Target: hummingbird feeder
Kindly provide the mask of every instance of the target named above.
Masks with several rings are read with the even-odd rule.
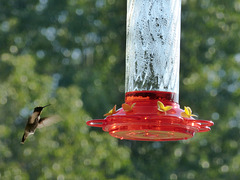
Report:
[[[116,106],[106,114],[106,118],[87,121],[87,125],[95,127],[100,127],[105,131],[109,132],[111,136],[122,139],[145,141],[168,141],[185,140],[193,137],[195,133],[209,131],[214,122],[210,121],[193,119],[194,115],[189,107],[184,107],[184,110],[180,108],[179,101],[179,75],[180,53],[181,0],[136,0],[127,0],[127,29],[126,52],[125,102],[120,109],[116,110]]]

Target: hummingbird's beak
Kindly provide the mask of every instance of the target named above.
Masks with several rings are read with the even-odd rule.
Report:
[[[49,104],[42,107],[43,108],[44,108],[51,105],[52,104]]]

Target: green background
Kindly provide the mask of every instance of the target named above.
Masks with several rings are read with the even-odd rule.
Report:
[[[126,5],[126,1],[118,0],[1,0],[0,4],[0,175],[0,179],[59,179],[93,179],[142,180],[160,179],[181,180],[192,179],[201,180],[216,179],[220,180],[240,178],[240,129],[239,112],[240,86],[240,0],[182,0],[181,50],[180,89],[180,103],[182,108],[186,105],[191,107],[194,114],[198,114],[200,119],[212,119],[215,124],[210,132],[198,133],[191,139],[185,141],[169,142],[141,142],[115,139],[99,128],[91,128],[85,125],[87,120],[100,118],[116,104],[119,108],[124,101]],[[37,130],[34,136],[29,137],[24,145],[20,144],[26,121],[35,106],[42,106],[49,103],[53,104],[44,110],[42,115],[59,114],[65,120],[53,126]]]

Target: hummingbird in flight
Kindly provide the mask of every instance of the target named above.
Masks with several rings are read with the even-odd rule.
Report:
[[[47,104],[49,105],[35,107],[33,112],[31,116],[29,117],[26,125],[25,128],[21,143],[22,144],[24,144],[25,141],[29,135],[34,134],[35,130],[38,128],[40,128],[48,126],[57,122],[60,120],[59,116],[53,116],[45,117],[41,118],[40,115],[42,111],[45,107],[50,106],[50,104]]]

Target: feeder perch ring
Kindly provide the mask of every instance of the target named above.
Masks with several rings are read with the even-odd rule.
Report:
[[[172,101],[165,98],[154,99],[150,97],[142,96],[143,92],[139,92],[132,96],[131,97],[132,93],[126,93],[125,103],[130,105],[134,103],[135,104],[131,112],[127,112],[122,108],[118,109],[115,114],[110,115],[103,119],[90,120],[86,124],[93,127],[101,127],[104,131],[108,132],[112,136],[121,139],[145,141],[170,141],[185,140],[193,137],[195,133],[206,132],[210,130],[210,126],[214,124],[212,121],[201,120],[197,120],[191,117],[191,118],[182,117],[181,114],[185,110],[180,109],[179,105]],[[160,112],[158,109],[157,103],[160,99],[164,105],[168,105],[172,107],[169,111],[165,112]],[[154,94],[154,97],[161,97],[156,95],[156,93],[163,94],[163,92],[156,92],[150,91],[145,93],[148,95]]]

